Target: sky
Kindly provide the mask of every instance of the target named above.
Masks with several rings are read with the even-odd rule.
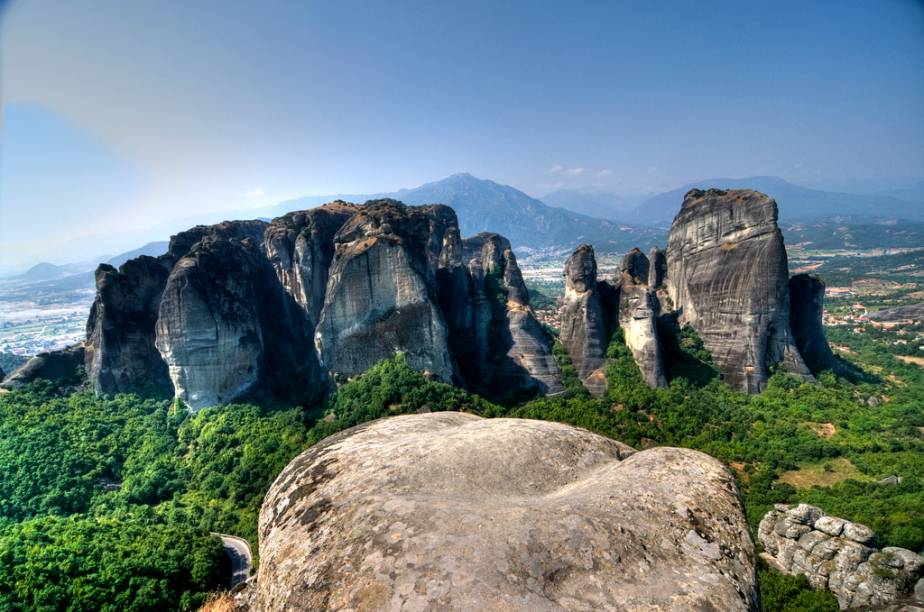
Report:
[[[664,2],[424,1],[355,2],[111,1],[0,0],[0,271],[44,259],[73,260],[132,247],[144,229],[203,214],[252,209],[303,195],[392,191],[464,172],[512,185],[536,196],[561,188],[595,188],[628,194],[658,192],[705,177],[771,175],[811,184],[924,175],[924,3],[919,0],[854,0],[753,2],[698,0]]]

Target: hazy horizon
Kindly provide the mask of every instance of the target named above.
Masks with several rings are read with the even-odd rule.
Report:
[[[104,1],[78,7],[37,0],[0,2],[0,73],[3,101],[0,161],[0,270],[10,270],[48,259],[49,243],[73,252],[72,261],[116,250],[105,243],[131,242],[132,232],[199,215],[257,208],[308,195],[385,192],[417,186],[461,171],[510,185],[538,198],[557,189],[597,189],[619,194],[654,194],[705,178],[771,175],[808,187],[924,175],[924,5],[909,1],[805,5],[791,1],[762,7],[727,1],[648,6],[631,3],[532,4],[529,9],[482,2],[432,5],[412,1],[386,5],[302,3],[259,7],[246,3],[160,3],[141,6]]]

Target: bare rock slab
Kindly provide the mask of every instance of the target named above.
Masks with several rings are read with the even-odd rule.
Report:
[[[261,565],[252,597],[252,609],[263,610],[757,610],[753,546],[732,476],[714,459],[696,451],[662,447],[638,452],[622,444],[565,424],[517,419],[484,419],[459,412],[396,417],[369,423],[328,438],[293,460],[272,485],[259,515]]]

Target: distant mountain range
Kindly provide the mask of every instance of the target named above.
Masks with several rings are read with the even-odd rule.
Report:
[[[486,231],[494,231],[507,237],[514,247],[522,251],[549,249],[571,250],[582,243],[592,243],[600,252],[620,252],[639,246],[644,248],[663,242],[663,231],[650,228],[634,227],[598,217],[593,217],[560,207],[551,206],[512,187],[463,173],[410,189],[404,189],[394,192],[365,195],[313,196],[289,201],[259,212],[276,214],[311,207],[335,198],[358,202],[376,198],[393,198],[412,205],[443,203],[455,209],[463,237]]]
[[[521,254],[569,252],[582,243],[592,243],[600,253],[620,253],[637,246],[646,250],[652,245],[665,245],[667,229],[681,206],[684,194],[693,187],[748,188],[759,190],[776,199],[784,232],[791,226],[801,242],[824,242],[826,248],[864,248],[857,245],[883,239],[881,247],[910,246],[924,230],[924,181],[903,180],[896,189],[866,193],[847,193],[806,188],[772,176],[706,179],[649,197],[620,195],[598,190],[558,190],[537,199],[513,187],[463,173],[417,187],[373,194],[348,194],[307,196],[254,210],[225,212],[224,219],[271,218],[338,199],[359,203],[376,198],[390,197],[411,204],[443,203],[455,209],[465,237],[483,231],[495,231],[507,237]],[[96,267],[94,262],[57,266],[45,262],[10,280],[34,282],[68,278]],[[167,242],[157,241],[107,260],[116,266],[139,254],[159,254],[165,251]],[[194,224],[191,219],[182,228],[177,219],[152,229],[148,236],[171,232]],[[214,213],[195,219],[195,223],[215,223],[223,217]],[[894,220],[907,220],[914,223],[895,226]]]
[[[91,287],[93,282],[93,273],[98,263],[91,261],[85,263],[57,265],[52,263],[45,262],[34,265],[22,274],[5,278],[0,280],[22,284],[29,284],[50,281],[56,281],[67,278],[69,282],[84,282],[74,277],[81,276]],[[168,241],[155,241],[147,243],[143,246],[106,259],[107,256],[100,257],[108,264],[117,268],[127,261],[141,255],[158,256],[166,252],[168,245]]]

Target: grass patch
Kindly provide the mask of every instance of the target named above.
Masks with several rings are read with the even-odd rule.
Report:
[[[808,489],[814,487],[830,487],[846,480],[871,481],[871,477],[864,474],[847,458],[839,457],[822,462],[805,465],[799,469],[785,472],[779,476],[779,480],[798,489]]]

